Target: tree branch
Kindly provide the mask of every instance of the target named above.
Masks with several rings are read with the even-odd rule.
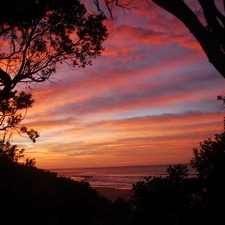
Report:
[[[185,4],[183,0],[151,0],[154,2],[158,5],[172,14],[185,24],[186,28],[187,27],[197,40],[206,54],[209,60],[221,75],[225,78],[225,65],[224,67],[225,59],[225,55],[221,48],[221,44],[210,29],[208,29],[201,24],[197,17],[191,9]]]

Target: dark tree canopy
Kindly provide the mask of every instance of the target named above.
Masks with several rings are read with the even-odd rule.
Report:
[[[211,183],[214,183],[214,185],[218,184],[219,180],[222,184],[225,177],[225,132],[224,132],[220,134],[216,134],[214,139],[209,138],[200,143],[200,148],[195,148],[193,149],[193,153],[194,157],[191,159],[191,163],[192,167],[196,169],[198,171],[199,177],[200,179],[208,181]]]
[[[34,101],[31,94],[23,91],[19,91],[18,84],[24,84],[29,88],[32,83],[39,83],[50,79],[57,69],[59,64],[65,63],[73,68],[84,67],[91,64],[92,60],[101,54],[103,48],[102,44],[106,39],[108,35],[106,27],[103,24],[104,17],[102,15],[88,14],[84,5],[78,0],[67,0],[63,1],[59,0],[5,0],[4,7],[0,15],[0,131],[4,132],[1,140],[6,144],[6,135],[11,136],[11,131],[16,130],[21,134],[25,132],[34,143],[39,134],[35,131],[19,126],[20,122],[24,119],[27,109],[32,107]]]
[[[190,31],[199,43],[208,58],[209,61],[221,75],[225,78],[225,66],[224,68],[225,60],[225,16],[221,12],[216,6],[215,1],[217,0],[195,0],[201,7],[206,23],[206,25],[202,24],[198,17],[198,13],[193,12],[190,7],[186,4],[184,0],[152,0],[156,4],[165,10],[169,12],[179,19]],[[131,0],[119,1],[121,0],[105,0],[104,2],[100,0],[94,0],[94,3],[99,11],[104,15],[103,5],[104,3],[110,15],[113,19],[113,8],[117,6],[125,10],[129,10],[136,7]],[[147,4],[151,4],[150,0],[146,0]],[[224,13],[225,1],[223,1],[224,8],[222,9]],[[149,8],[149,13],[151,13],[152,8]]]
[[[216,217],[223,219],[224,215],[224,207],[225,195],[224,191],[225,187],[224,181],[225,177],[225,132],[220,134],[216,134],[214,139],[209,138],[200,143],[200,147],[193,149],[193,157],[191,160],[191,166],[197,170],[199,180],[201,180],[204,186],[205,205],[206,206],[208,205],[212,210],[212,211],[216,212]]]
[[[188,169],[186,165],[178,164],[174,166],[169,165],[169,167],[167,169],[168,178],[173,181],[178,183],[182,181],[183,179],[188,177]]]
[[[104,17],[101,15],[94,15],[88,14],[83,4],[78,0],[68,0],[64,1],[58,0],[6,0],[4,3],[4,10],[1,11],[0,20],[0,99],[5,99],[11,97],[12,91],[18,83],[31,83],[42,82],[50,78],[51,75],[56,72],[58,63],[66,62],[73,67],[84,67],[91,64],[92,59],[100,55],[103,48],[102,43],[108,36],[106,28],[103,24]]]

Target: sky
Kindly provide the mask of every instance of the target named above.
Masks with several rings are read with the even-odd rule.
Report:
[[[73,70],[64,63],[50,81],[36,86],[32,92],[36,103],[28,111],[27,116],[22,124],[39,131],[40,135],[35,144],[26,138],[15,136],[13,140],[18,146],[25,149],[25,157],[35,158],[37,167],[47,169],[60,168],[99,167],[188,163],[193,156],[193,148],[199,147],[199,143],[208,138],[213,138],[214,134],[223,132],[223,119],[225,110],[221,110],[222,102],[217,101],[217,95],[224,94],[225,80],[209,62],[200,46],[185,26],[176,18],[153,3],[148,4],[144,1],[138,1],[138,8],[125,12],[115,8],[114,20],[108,19],[105,23],[108,29],[109,37],[103,44],[105,49],[101,56],[93,60],[93,65],[85,68]],[[87,1],[86,6],[89,10],[94,9],[91,1]],[[198,5],[192,3],[193,9],[198,10]],[[202,12],[197,15],[201,18]]]

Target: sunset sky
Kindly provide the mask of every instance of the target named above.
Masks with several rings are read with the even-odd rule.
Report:
[[[40,136],[35,144],[27,139],[15,136],[13,141],[20,147],[26,149],[25,153],[26,157],[36,158],[36,166],[40,168],[94,167],[113,166],[186,163],[190,161],[194,147],[199,147],[199,142],[211,137],[223,131],[223,124],[224,110],[220,110],[222,102],[217,101],[217,95],[224,94],[225,80],[208,61],[201,48],[185,26],[177,19],[153,3],[149,6],[144,0],[142,5],[138,3],[139,8],[128,12],[124,15],[123,11],[115,10],[115,16],[114,20],[109,19],[106,23],[110,35],[104,44],[105,50],[99,58],[93,60],[93,65],[82,69],[74,70],[63,64],[51,81],[34,87],[33,96],[35,100],[34,106],[29,110],[23,124],[40,132]],[[90,9],[94,9],[91,1],[86,6]],[[198,5],[192,5],[194,9],[199,10]],[[200,11],[199,17],[203,16]]]

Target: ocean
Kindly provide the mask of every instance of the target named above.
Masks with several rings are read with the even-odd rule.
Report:
[[[70,177],[72,179],[78,181],[85,181],[89,183],[93,187],[108,187],[120,189],[131,189],[133,184],[141,180],[144,180],[144,177],[153,176],[160,176],[164,177],[167,175],[166,171],[169,165],[148,165],[144,166],[135,166],[113,167],[109,167],[87,168],[75,168],[53,169],[49,171],[56,172],[60,176]],[[187,164],[189,171],[189,177],[196,176],[196,171],[188,164]]]

